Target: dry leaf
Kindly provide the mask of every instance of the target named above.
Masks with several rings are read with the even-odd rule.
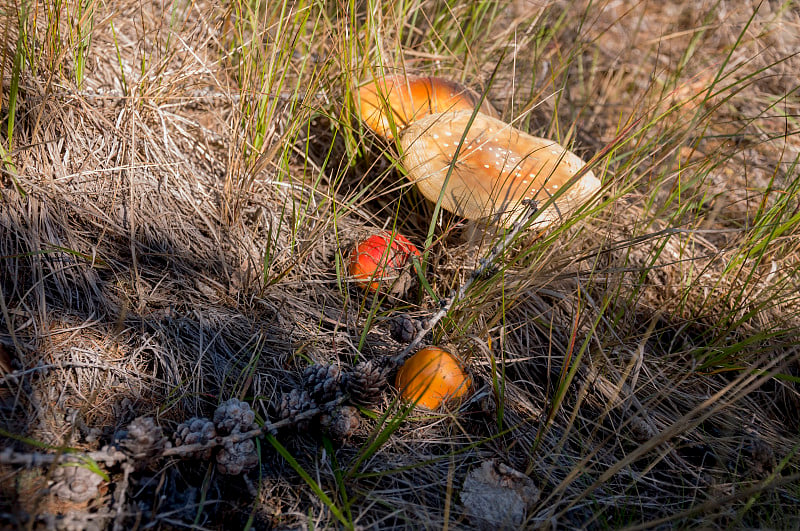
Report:
[[[524,523],[528,511],[539,499],[540,491],[529,477],[495,460],[483,462],[480,468],[472,470],[465,479],[461,496],[465,511],[472,524],[480,529],[494,530],[518,529]]]

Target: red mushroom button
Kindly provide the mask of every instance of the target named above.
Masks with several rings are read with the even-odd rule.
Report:
[[[414,256],[420,256],[419,250],[409,240],[399,233],[388,231],[383,231],[356,243],[349,260],[348,271],[356,283],[365,289],[372,291],[378,290],[383,283],[389,283],[399,277],[411,263]]]

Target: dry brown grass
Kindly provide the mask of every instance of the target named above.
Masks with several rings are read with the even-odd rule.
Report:
[[[60,21],[46,23],[47,4],[35,4],[38,23],[19,83],[12,140],[2,123],[0,143],[10,154],[0,178],[0,344],[8,356],[0,360],[0,416],[4,447],[32,453],[32,443],[95,451],[138,415],[152,415],[166,431],[232,397],[246,398],[262,420],[274,418],[276,404],[311,362],[350,366],[359,359],[396,354],[402,347],[387,332],[391,312],[431,315],[440,304],[423,290],[382,306],[349,288],[339,269],[348,245],[375,227],[398,226],[417,243],[424,243],[432,210],[400,177],[386,156],[390,149],[363,131],[352,112],[351,83],[378,64],[445,75],[485,89],[503,50],[507,50],[488,95],[505,118],[530,131],[569,144],[587,160],[621,138],[625,141],[596,164],[605,184],[604,201],[576,223],[538,238],[526,234],[511,245],[495,273],[477,282],[434,331],[431,341],[452,346],[465,358],[481,390],[494,394],[499,411],[486,415],[469,404],[460,411],[404,418],[391,388],[348,443],[330,449],[317,432],[282,431],[277,438],[346,516],[345,524],[265,439],[261,441],[261,466],[244,477],[221,477],[208,462],[175,459],[133,473],[123,508],[114,504],[123,472],[109,468],[110,482],[91,503],[64,506],[44,489],[53,470],[2,465],[0,518],[9,525],[64,526],[71,517],[83,525],[227,528],[252,525],[269,528],[470,528],[458,496],[467,472],[495,458],[533,478],[543,497],[527,513],[526,527],[791,527],[800,524],[800,428],[797,210],[764,224],[764,211],[797,191],[800,13],[792,2],[642,2],[481,4],[496,18],[473,18],[478,8],[423,0],[408,5],[359,3],[351,19],[343,6],[294,5],[261,8],[252,27],[238,5],[206,1],[168,6],[134,2],[95,5],[91,45],[82,87],[76,82],[75,5],[62,5]],[[443,298],[465,282],[479,255],[472,241],[465,244],[459,220],[446,215],[435,227],[426,276],[433,293]],[[2,117],[8,113],[15,53],[19,50],[18,10],[3,14]],[[369,446],[385,430],[395,430],[377,449]]]

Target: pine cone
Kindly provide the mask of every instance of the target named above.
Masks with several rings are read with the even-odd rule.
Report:
[[[424,328],[424,320],[413,318],[406,313],[395,315],[390,321],[390,334],[393,339],[401,343],[410,343]]]
[[[259,459],[255,443],[252,439],[248,439],[238,442],[226,442],[224,446],[218,453],[216,457],[217,465],[217,470],[221,473],[227,475],[236,475],[240,474],[244,471],[254,468],[258,463]]]
[[[350,438],[356,431],[360,423],[360,417],[358,409],[352,406],[345,405],[334,408],[331,412],[323,414],[320,418],[320,424],[324,432],[328,434],[334,441],[343,442]]]
[[[642,443],[656,436],[657,432],[653,426],[649,418],[637,415],[631,419],[630,428],[634,441]]]
[[[351,402],[358,405],[369,406],[377,404],[381,397],[382,390],[387,384],[387,377],[391,368],[384,363],[374,360],[359,362],[347,376],[345,388],[350,397]]]
[[[199,444],[197,443],[206,444],[217,436],[214,422],[206,418],[193,417],[189,420],[179,425],[175,433],[176,446]],[[213,448],[207,448],[187,455],[191,457],[199,458],[205,460],[210,459]]]
[[[497,414],[497,404],[494,397],[493,393],[487,392],[484,396],[480,398],[477,404],[481,413],[486,416],[491,418],[495,418]]]
[[[306,368],[303,374],[303,384],[309,395],[317,404],[323,404],[339,398],[342,394],[341,385],[341,371],[339,367],[331,364],[316,364]]]
[[[121,440],[121,447],[126,453],[135,459],[142,460],[159,455],[169,443],[163,433],[161,427],[157,425],[152,417],[138,417],[131,422],[127,428],[127,432]]]
[[[107,518],[97,516],[97,514],[86,511],[72,511],[62,515],[44,514],[40,516],[47,530],[53,529],[59,531],[102,531],[109,527]]]
[[[249,431],[255,427],[255,414],[248,403],[239,400],[235,398],[231,398],[217,407],[214,414],[214,423],[218,432],[223,435],[240,432],[242,433]]]
[[[54,482],[51,488],[51,492],[57,496],[64,499],[79,503],[87,502],[95,498],[99,493],[98,487],[104,482],[104,478],[86,467],[74,464],[56,467],[51,478]]]
[[[773,470],[775,466],[775,457],[773,448],[765,441],[761,438],[753,435],[743,449],[744,462],[748,464],[748,468],[749,475],[757,479],[762,479],[768,476]]]
[[[300,414],[317,407],[317,405],[306,390],[294,389],[282,395],[281,402],[278,411],[278,416],[280,420],[288,419],[294,422],[296,427],[299,431],[306,431],[310,425],[310,419],[297,420],[297,416]]]

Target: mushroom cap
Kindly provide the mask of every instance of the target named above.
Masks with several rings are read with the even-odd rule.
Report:
[[[358,285],[370,291],[379,290],[382,282],[396,279],[411,262],[413,256],[421,256],[417,247],[404,236],[396,232],[382,231],[356,243],[349,260],[348,271],[350,275]]]
[[[408,359],[399,369],[395,381],[395,385],[400,391],[402,399],[409,402],[416,402],[417,405],[430,410],[435,410],[443,403],[451,400],[458,399],[469,393],[472,383],[472,379],[462,366],[459,360],[451,353],[438,347],[430,346],[420,350]]]
[[[427,115],[457,110],[473,110],[480,101],[480,95],[473,90],[456,82],[442,78],[395,75],[386,77],[359,87],[360,115],[363,122],[377,134],[389,140],[393,139],[391,123],[399,130]],[[480,108],[482,112],[490,116],[498,116],[498,113],[485,98]]]
[[[470,128],[466,131],[472,111],[455,111],[425,117],[409,125],[401,134],[402,163],[409,177],[429,200],[436,202],[442,195],[442,208],[468,219],[488,218],[510,228],[523,215],[531,204],[542,210],[531,224],[538,229],[546,228],[583,204],[599,190],[601,183],[589,170],[565,190],[560,191],[586,165],[582,159],[554,141],[529,135],[495,118],[478,113]],[[463,135],[464,141],[446,188],[445,182],[454,153]],[[543,208],[549,198],[561,192],[549,207]]]

